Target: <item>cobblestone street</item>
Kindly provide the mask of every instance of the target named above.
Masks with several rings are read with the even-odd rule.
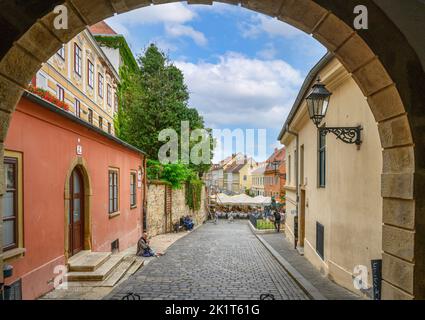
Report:
[[[310,299],[307,295],[252,233],[246,221],[230,223],[226,221],[221,221],[216,225],[208,223],[177,242],[169,248],[165,256],[158,258],[153,261],[115,289],[107,298],[112,299],[120,299],[128,293],[137,293],[143,299],[165,299],[178,300],[199,299],[228,300],[233,299],[258,300],[262,294],[272,294],[277,300],[291,300]]]

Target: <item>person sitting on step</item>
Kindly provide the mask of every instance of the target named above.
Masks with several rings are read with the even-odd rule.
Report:
[[[143,232],[142,237],[139,239],[137,247],[137,251],[136,255],[138,256],[149,257],[155,256],[156,257],[164,255],[161,253],[155,253],[153,249],[149,246],[150,242],[148,238],[148,236],[146,232]]]

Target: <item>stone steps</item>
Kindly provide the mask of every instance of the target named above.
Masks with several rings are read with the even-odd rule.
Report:
[[[92,272],[99,268],[104,263],[110,258],[112,252],[99,252],[83,251],[70,258],[68,264],[68,270],[71,272]]]
[[[68,282],[79,281],[79,282],[88,281],[104,281],[117,267],[125,257],[123,254],[113,254],[115,255],[110,254],[106,261],[105,261],[94,270],[92,271],[70,271],[66,274],[66,278]]]
[[[99,286],[104,287],[112,287],[116,284],[128,273],[130,268],[133,266],[136,261],[136,257],[126,256],[121,262],[115,269]]]
[[[137,257],[136,255],[134,262],[128,270],[127,273],[128,276],[132,275],[138,271],[143,265],[144,267],[145,261],[145,260],[140,257]]]

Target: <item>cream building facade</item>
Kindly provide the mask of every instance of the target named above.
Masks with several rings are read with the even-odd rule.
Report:
[[[252,183],[251,192],[253,196],[265,196],[265,173],[267,164],[266,163],[262,163],[258,165],[258,167],[252,173]]]
[[[114,118],[115,114],[118,110],[118,105],[117,86],[119,82],[119,76],[117,71],[109,60],[105,53],[88,29],[86,29],[65,45],[43,65],[41,69],[37,72],[34,83],[37,87],[47,91],[69,106],[69,111],[76,116],[115,136],[114,125]]]
[[[286,193],[286,236],[292,243],[297,242],[298,249],[316,268],[339,284],[360,295],[366,294],[370,297],[372,280],[371,261],[382,259],[382,204],[381,190],[382,152],[377,125],[366,99],[348,72],[331,54],[327,54],[310,72],[281,132],[279,139],[286,147],[286,168],[287,172]],[[362,144],[358,149],[356,145],[344,143],[331,134],[320,140],[318,130],[310,119],[306,105],[305,98],[318,76],[332,94],[327,114],[322,124],[331,127],[347,127],[362,126]],[[367,285],[360,290],[354,286],[353,279],[367,269]]]

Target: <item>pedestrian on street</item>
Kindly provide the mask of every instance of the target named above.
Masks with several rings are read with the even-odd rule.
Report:
[[[277,210],[275,210],[274,213],[274,221],[275,229],[278,231],[276,232],[280,232],[281,219],[281,215],[279,211]]]

